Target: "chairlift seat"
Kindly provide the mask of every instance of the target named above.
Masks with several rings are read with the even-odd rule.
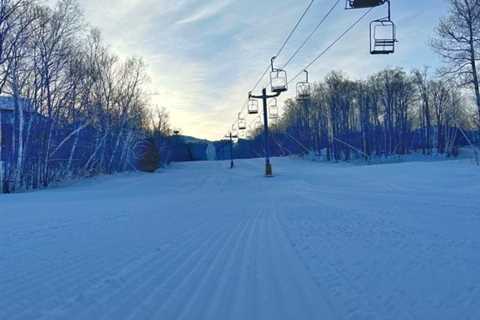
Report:
[[[395,51],[395,41],[391,39],[376,39],[375,41],[373,50],[371,50],[371,54],[375,55],[388,54],[393,54]]]
[[[309,82],[299,82],[297,85],[297,100],[306,100],[310,99],[311,95],[311,86]]]
[[[271,91],[274,93],[282,93],[288,91],[287,87],[285,86],[272,86]]]
[[[271,105],[273,106],[270,106],[269,111],[269,117],[271,120],[275,120],[279,118],[279,115],[278,108],[279,107]]]
[[[278,103],[278,102],[276,98],[269,100],[268,111],[268,118],[274,120],[279,118]]]
[[[301,101],[306,101],[310,99],[311,97],[312,96],[305,94],[301,94],[303,95],[297,95],[296,100]]]
[[[275,93],[280,93],[288,91],[288,84],[287,75],[286,71],[285,71],[281,69],[275,69],[270,73],[271,91]]]
[[[253,115],[253,114],[257,114],[259,113],[258,102],[257,100],[250,100],[248,104],[248,114]]]
[[[247,125],[245,120],[239,120],[238,125],[238,129],[241,130],[245,130],[247,129]]]
[[[373,55],[386,55],[395,53],[394,50],[372,50],[370,53]]]

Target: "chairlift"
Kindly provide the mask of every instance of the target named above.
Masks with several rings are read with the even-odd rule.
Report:
[[[271,120],[275,120],[279,118],[279,112],[278,108],[277,99],[271,99],[268,106],[269,116],[269,117]]]
[[[236,123],[235,122],[232,126],[232,131],[231,129],[232,135],[238,135],[238,124]]]
[[[241,132],[242,131],[247,129],[247,124],[245,120],[239,120],[238,123],[238,128]]]
[[[238,139],[238,133],[235,129],[235,131],[232,131],[230,134],[230,136],[228,136],[229,139],[231,135],[231,139],[233,139],[231,140]]]
[[[263,116],[259,114],[255,121],[254,120],[254,125],[256,129],[262,127],[263,127]]]
[[[390,0],[346,0],[346,9],[357,9],[370,8],[380,6],[385,4],[385,3]]]
[[[240,121],[245,120],[245,117],[242,113],[241,111],[239,114],[238,112],[238,120]]]
[[[380,55],[391,54],[395,52],[395,45],[397,41],[396,36],[396,27],[394,23],[391,19],[391,0],[346,0],[346,9],[356,9],[371,8],[388,4],[388,15],[384,18],[375,20],[370,23],[370,53],[373,55]]]
[[[371,22],[370,27],[370,52],[372,55],[391,54],[395,53],[396,33],[396,27],[394,23],[388,18],[383,18]]]
[[[306,75],[306,80],[297,83],[297,100],[302,101],[304,101],[310,99],[311,95],[311,85],[309,82],[309,74],[307,70],[304,70],[304,71]]]
[[[271,86],[271,90],[273,93],[277,93],[279,94],[288,90],[288,83],[287,74],[285,70],[278,68],[277,69],[274,65],[274,60],[277,58],[272,56],[271,63],[270,82]]]
[[[248,103],[248,114],[253,115],[253,114],[257,114],[259,113],[259,109],[258,100],[251,98]]]

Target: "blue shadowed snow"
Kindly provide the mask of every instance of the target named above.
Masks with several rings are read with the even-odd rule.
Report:
[[[262,178],[262,160],[241,160],[232,172],[224,162],[183,163],[156,174],[134,174],[95,179],[65,188],[32,193],[0,196],[0,319],[189,319],[193,320],[388,319],[477,319],[480,312],[480,170],[469,161],[417,162],[384,165],[356,166],[283,159],[273,159],[275,179]]]

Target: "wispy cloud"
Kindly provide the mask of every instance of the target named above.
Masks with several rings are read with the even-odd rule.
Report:
[[[229,6],[232,2],[232,0],[220,0],[220,1],[208,3],[194,12],[188,16],[178,21],[177,20],[177,24],[189,24],[201,21],[215,16],[219,14]]]
[[[148,66],[151,77],[151,91],[160,93],[152,98],[154,103],[168,108],[171,113],[172,122],[187,134],[210,138],[219,138],[223,135],[244,102],[248,91],[255,82],[305,7],[306,2],[295,0],[241,0],[117,0],[113,1],[81,0],[87,20],[102,30],[105,38],[115,52],[122,56],[134,55],[143,57]],[[437,62],[435,56],[427,45],[428,39],[440,15],[445,13],[446,1],[426,0],[412,5],[411,1],[395,2],[393,8],[394,18],[397,22],[400,41],[398,54],[388,57],[371,57],[368,53],[368,20],[364,21],[336,47],[311,68],[311,79],[320,81],[331,69],[344,70],[351,77],[360,78],[387,66],[404,66],[408,68]],[[340,5],[318,33],[287,70],[291,76],[301,70],[307,62],[320,52],[362,12],[354,11],[345,12]],[[281,56],[279,62],[285,61],[332,4],[333,0],[317,0],[306,19]],[[382,11],[373,11],[370,19],[382,15]],[[286,97],[294,95],[293,89]]]

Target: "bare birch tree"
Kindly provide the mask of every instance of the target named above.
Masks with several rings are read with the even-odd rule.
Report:
[[[437,29],[436,36],[432,42],[432,46],[443,59],[447,65],[442,74],[459,81],[461,85],[470,87],[474,89],[476,103],[478,114],[477,114],[480,127],[480,92],[478,68],[477,64],[480,59],[480,0],[449,0],[450,4],[450,11],[448,16],[442,19]]]

